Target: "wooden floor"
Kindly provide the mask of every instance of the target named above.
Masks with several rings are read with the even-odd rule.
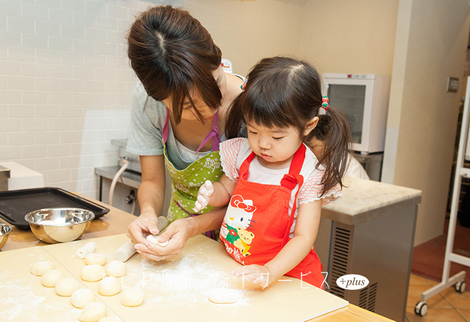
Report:
[[[420,245],[414,248],[412,263],[412,273],[437,281],[441,281],[444,262],[445,251],[447,235],[447,226],[448,220],[446,220],[445,231],[446,233],[430,241]],[[454,247],[453,252],[463,256],[470,257],[470,228],[467,228],[457,225],[455,233]],[[456,263],[452,263],[450,277],[463,270],[467,271],[466,279],[466,283],[470,288],[470,267],[464,266]]]
[[[426,322],[431,321],[455,321],[470,322],[470,267],[452,263],[450,277],[464,269],[467,273],[466,277],[467,291],[463,294],[457,293],[453,287],[449,288],[429,299],[427,302],[429,309],[427,314],[424,318],[414,314],[414,307],[421,299],[421,294],[441,281],[444,261],[447,233],[447,222],[446,220],[445,234],[414,248],[412,264],[412,275],[410,281],[408,298],[406,319],[411,322],[416,321]],[[457,225],[454,243],[454,248],[453,252],[470,258],[470,229]]]

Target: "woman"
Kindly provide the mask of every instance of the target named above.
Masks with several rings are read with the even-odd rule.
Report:
[[[206,180],[218,180],[222,174],[218,149],[224,131],[226,111],[233,99],[240,93],[243,80],[239,77],[224,73],[221,66],[221,52],[205,28],[187,12],[170,6],[157,6],[150,9],[140,15],[131,27],[128,38],[128,55],[133,68],[140,81],[133,92],[131,121],[127,151],[139,155],[142,169],[142,182],[138,191],[138,197],[141,214],[128,228],[129,236],[143,257],[158,261],[179,253],[188,239],[195,235],[219,228],[224,217],[225,209],[209,209],[202,215],[191,214],[199,187]],[[145,235],[158,233],[157,216],[163,207],[165,186],[165,162],[172,180],[172,198],[167,218],[171,224],[160,237],[161,242],[172,239],[165,248],[146,242]]]

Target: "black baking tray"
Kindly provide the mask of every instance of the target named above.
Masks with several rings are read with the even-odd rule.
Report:
[[[44,188],[24,189],[0,192],[0,217],[9,223],[20,229],[25,230],[30,229],[29,224],[24,218],[27,213],[44,208],[53,208],[66,207],[81,208],[89,210],[95,214],[95,218],[99,218],[109,212],[109,209],[91,201],[60,188],[46,187]]]

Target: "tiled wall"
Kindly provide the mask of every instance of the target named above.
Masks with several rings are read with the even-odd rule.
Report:
[[[91,197],[97,198],[98,181],[94,173],[94,167],[117,164],[117,147],[110,144],[110,140],[126,138],[130,112],[130,98],[136,79],[127,60],[125,35],[136,14],[151,5],[163,3],[162,1],[112,0],[0,0],[0,161],[14,161],[44,174],[45,185],[79,192]]]

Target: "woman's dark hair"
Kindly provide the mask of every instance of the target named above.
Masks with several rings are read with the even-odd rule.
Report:
[[[128,56],[133,69],[143,85],[148,95],[159,101],[163,100],[171,96],[172,108],[176,122],[180,122],[184,103],[187,98],[192,106],[195,106],[190,94],[196,92],[210,109],[215,110],[221,105],[222,94],[212,73],[221,65],[221,50],[216,46],[207,30],[194,18],[186,11],[174,8],[168,5],[152,7],[138,16],[130,29],[128,36]],[[199,118],[203,122],[203,117],[196,108],[192,108]]]
[[[328,115],[319,115],[319,120],[317,126],[303,139],[307,146],[311,145],[310,143],[313,138],[323,142],[324,146],[323,154],[318,160],[325,168],[325,174],[322,180],[324,186],[334,185],[338,183],[343,187],[342,178],[346,172],[348,166],[349,154],[348,148],[344,146],[349,147],[352,142],[352,136],[350,132],[349,124],[345,116],[335,108],[328,107]]]
[[[294,126],[299,130],[299,134],[303,139],[303,134],[308,122],[317,115],[322,103],[321,84],[321,78],[315,68],[306,62],[286,57],[274,57],[263,59],[254,66],[249,74],[245,89],[232,103],[227,119],[226,128],[226,134],[228,138],[238,137],[240,129],[244,128],[248,121],[267,127],[283,127]],[[347,122],[340,112],[332,110],[333,122],[346,122],[342,124],[333,124],[331,129],[338,132],[333,139],[328,141],[332,146],[327,148],[333,155],[329,156],[332,163],[325,167],[325,174],[322,180],[323,187],[322,196],[338,183],[343,187],[342,179],[348,159],[348,149],[350,134]],[[337,138],[343,138],[337,142]]]

